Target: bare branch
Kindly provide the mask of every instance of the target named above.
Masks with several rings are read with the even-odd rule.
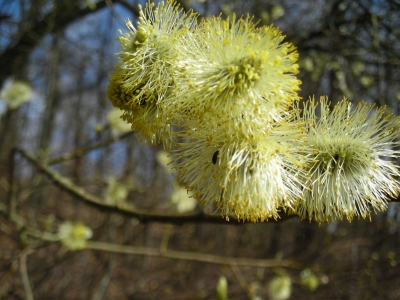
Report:
[[[268,268],[275,267],[283,267],[301,269],[300,265],[294,262],[288,260],[266,259],[257,259],[243,258],[219,256],[215,255],[182,251],[169,250],[161,251],[158,249],[143,247],[130,246],[91,241],[87,241],[86,247],[87,249],[103,251],[116,253],[136,255],[141,255],[158,257],[182,260],[185,260],[224,265],[248,266]]]
[[[100,300],[104,297],[103,296],[106,291],[109,284],[111,280],[112,274],[115,268],[117,263],[115,254],[112,254],[109,260],[107,269],[104,274],[100,281],[99,285],[96,290],[92,298],[92,300]]]
[[[131,132],[125,133],[118,137],[114,137],[105,141],[99,143],[82,149],[77,150],[71,153],[65,154],[51,159],[47,162],[49,165],[58,163],[75,158],[77,158],[81,157],[87,153],[94,150],[104,147],[105,147],[111,144],[124,139],[130,136],[133,132],[132,130]]]
[[[181,260],[185,260],[216,264],[238,266],[259,267],[263,268],[282,267],[297,269],[303,269],[304,266],[293,261],[281,259],[282,258],[270,259],[257,259],[234,257],[219,256],[217,255],[185,251],[167,250],[160,250],[162,249],[144,247],[123,245],[112,243],[93,241],[86,241],[86,245],[85,249],[101,251],[112,253],[149,256]],[[43,240],[53,242],[57,241],[58,239],[57,235],[52,233],[31,228],[26,232],[31,236]]]
[[[245,279],[241,273],[237,265],[232,265],[230,266],[236,279],[243,290],[247,295],[249,299],[253,299],[248,285]]]
[[[28,272],[27,267],[27,257],[28,253],[25,251],[21,254],[20,261],[20,273],[23,286],[25,294],[25,299],[28,300],[34,300],[33,295],[29,280]]]

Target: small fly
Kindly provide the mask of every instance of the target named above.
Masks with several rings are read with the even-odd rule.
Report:
[[[215,165],[217,162],[218,157],[219,153],[219,150],[218,150],[216,151],[215,151],[212,157],[212,163]]]

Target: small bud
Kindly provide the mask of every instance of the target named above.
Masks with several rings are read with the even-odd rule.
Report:
[[[64,245],[71,251],[84,249],[86,246],[86,240],[92,238],[92,230],[88,227],[81,223],[74,223],[70,221],[62,223],[59,227],[58,235],[61,242]]]
[[[218,281],[216,288],[217,298],[219,300],[228,300],[228,285],[227,280],[225,276],[221,276]]]

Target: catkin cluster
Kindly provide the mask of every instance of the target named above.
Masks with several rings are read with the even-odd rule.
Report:
[[[231,215],[241,220],[262,221],[279,217],[279,211],[297,214],[304,218],[321,222],[345,218],[349,220],[356,216],[365,218],[372,211],[380,211],[386,208],[388,199],[399,194],[400,186],[396,178],[400,173],[395,161],[399,154],[399,144],[396,140],[400,121],[397,117],[385,116],[383,109],[361,103],[354,109],[349,101],[344,99],[331,110],[329,102],[323,97],[319,102],[312,99],[304,103],[300,102],[298,91],[301,83],[296,76],[298,72],[298,53],[293,45],[283,41],[284,37],[273,25],[257,27],[250,16],[238,18],[234,15],[225,19],[219,16],[198,21],[197,13],[191,12],[185,13],[173,0],[157,4],[148,2],[143,10],[140,5],[140,15],[136,27],[127,21],[129,32],[118,37],[122,49],[117,55],[118,63],[110,79],[107,94],[113,105],[125,111],[122,117],[150,143],[162,143],[170,153],[180,182],[210,211],[219,211],[228,219]]]

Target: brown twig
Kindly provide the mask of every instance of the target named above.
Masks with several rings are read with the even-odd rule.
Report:
[[[114,253],[149,256],[167,258],[171,259],[186,260],[208,263],[224,265],[248,266],[268,268],[274,267],[299,268],[298,264],[294,262],[286,260],[266,259],[256,259],[232,257],[220,256],[209,254],[180,251],[170,250],[160,251],[159,249],[113,244],[103,242],[87,241],[86,245],[86,249],[110,252]]]
[[[25,299],[28,300],[34,300],[33,295],[29,280],[28,272],[27,267],[27,257],[28,253],[24,251],[21,255],[20,258],[19,264],[20,270],[21,279],[25,294]]]
[[[165,228],[164,227],[164,231],[160,245],[160,251],[166,251],[167,249],[169,240],[173,226],[172,224],[167,224]]]
[[[108,287],[111,280],[112,275],[117,264],[116,259],[116,254],[112,254],[110,258],[109,259],[108,266],[102,278],[101,279],[99,284],[91,300],[101,300]]]
[[[305,267],[295,262],[279,258],[271,259],[258,259],[234,257],[219,256],[217,255],[194,252],[170,250],[162,250],[158,248],[150,248],[146,247],[122,245],[113,243],[94,241],[86,241],[85,249],[101,251],[112,253],[148,256],[171,259],[195,261],[199,262],[223,265],[243,266],[252,267],[270,268],[283,267],[297,269],[302,269]],[[41,240],[53,242],[59,241],[59,237],[55,234],[46,231],[42,231],[38,229],[30,228],[27,232],[28,235]]]
[[[248,285],[246,281],[240,271],[237,265],[230,265],[232,271],[237,281],[243,290],[247,295],[249,299],[252,299],[252,296]]]
[[[94,145],[81,149],[75,151],[71,153],[65,154],[58,157],[53,158],[48,161],[48,165],[56,164],[70,159],[82,157],[84,155],[89,152],[100,148],[105,147],[111,144],[124,139],[128,137],[133,134],[133,131],[132,131],[121,135],[122,136],[112,138]]]

